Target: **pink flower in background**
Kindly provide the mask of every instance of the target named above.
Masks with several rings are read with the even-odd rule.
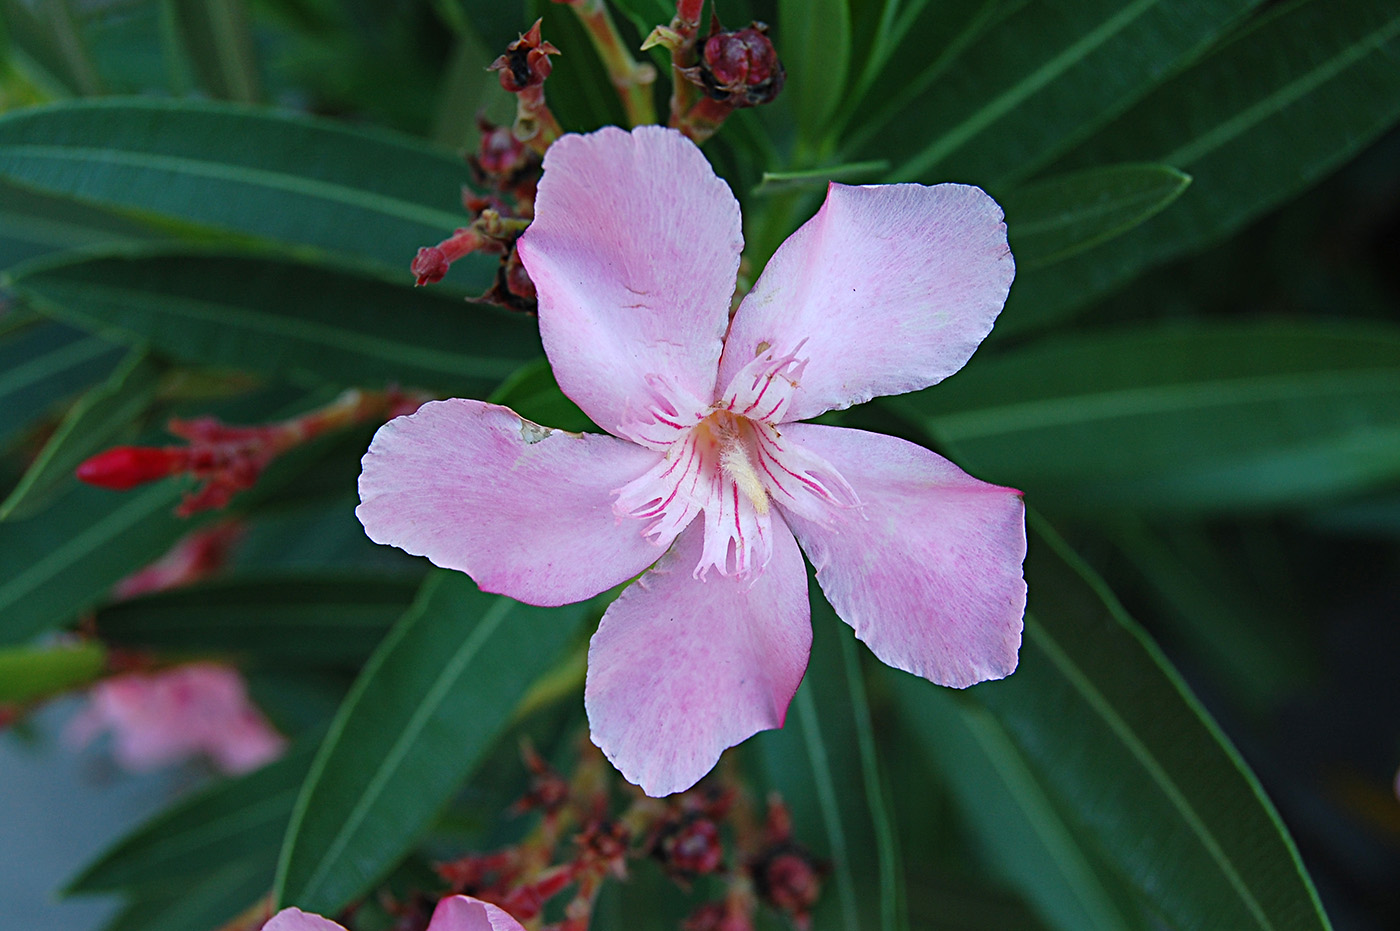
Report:
[[[831,605],[883,662],[958,688],[1009,674],[1016,666],[1024,608],[1024,510],[1018,492],[980,482],[925,448],[880,434],[796,422],[884,395],[921,389],[959,370],[988,333],[1006,298],[1014,270],[999,206],[977,187],[950,185],[831,186],[822,209],[780,247],[731,320],[729,312],[742,245],[739,205],[694,145],[673,130],[645,127],[561,138],[547,153],[533,221],[518,249],[538,291],[540,334],[560,387],[609,435],[567,433],[532,424],[505,407],[469,400],[437,401],[380,429],[363,461],[358,514],[370,537],[467,573],[484,589],[542,606],[583,600],[642,573],[608,609],[591,643],[585,699],[593,740],[626,777],[654,796],[686,790],[712,767],[722,751],[760,730],[779,727],[806,667],[811,640],[804,548]]]
[[[91,687],[88,705],[70,724],[65,737],[75,745],[85,745],[100,734],[111,732],[113,756],[121,766],[133,771],[147,771],[205,753],[222,771],[233,774],[251,771],[282,755],[287,741],[275,731],[248,698],[242,678],[233,668],[200,662],[150,674],[126,674],[107,679]]]
[[[524,927],[499,907],[465,895],[455,895],[440,900],[426,931],[524,931]],[[320,916],[307,913],[295,908],[288,908],[277,913],[263,926],[262,931],[346,931],[341,925]]]

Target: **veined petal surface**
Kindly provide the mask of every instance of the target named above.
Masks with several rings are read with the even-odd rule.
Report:
[[[262,931],[345,931],[342,925],[318,915],[304,912],[297,908],[286,908],[277,913],[262,926]]]
[[[707,402],[713,398],[716,372],[742,248],[739,204],[694,144],[674,130],[645,125],[629,133],[611,126],[585,136],[566,135],[549,147],[535,205],[535,219],[519,241],[519,254],[538,291],[540,335],[561,389],[605,430],[620,436],[620,425],[643,419],[650,392],[647,376],[665,376],[683,393]]]
[[[772,521],[773,553],[766,570],[755,579],[743,580],[712,573],[702,582],[693,573],[701,554],[704,534],[699,522],[682,532],[669,552],[607,609],[589,649],[585,702],[593,739],[623,775],[653,797],[687,790],[714,766],[723,750],[762,730],[780,727],[806,667],[812,641],[805,566],[793,536],[779,518]]]
[[[428,558],[438,566],[467,572],[482,589],[535,605],[554,606],[584,600],[637,574],[661,556],[672,538],[645,539],[645,523],[613,514],[614,491],[649,471],[659,454],[614,437],[551,430],[523,419],[508,408],[473,400],[455,399],[425,403],[415,414],[391,421],[379,430],[362,462],[358,515],[370,538]]]
[[[524,931],[523,926],[505,911],[497,906],[468,896],[456,895],[441,899],[436,907],[427,931]]]
[[[785,510],[784,516],[817,571],[817,579],[836,612],[884,663],[945,685],[959,688],[1010,674],[1016,667],[1026,601],[1022,565],[1026,550],[1023,503],[1017,491],[979,481],[931,451],[899,439],[863,431],[811,424],[789,424],[783,428],[788,439],[831,463],[851,485],[862,503],[859,508],[831,509],[826,526]]]
[[[908,392],[934,384],[961,368],[989,332],[1006,299],[1014,273],[1001,208],[979,188],[959,184],[854,186],[832,184],[821,210],[780,246],[735,315],[721,364],[719,384],[725,385],[760,353],[797,353],[805,362],[799,385],[784,415],[784,421],[802,420],[879,396]]]

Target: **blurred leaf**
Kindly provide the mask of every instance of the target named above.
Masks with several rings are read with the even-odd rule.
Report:
[[[36,518],[0,523],[0,644],[20,643],[49,628],[66,623],[101,599],[116,582],[162,555],[184,534],[198,526],[199,521],[179,519],[173,513],[182,491],[181,482],[161,482],[122,494],[75,483]]]
[[[575,432],[599,432],[599,428],[559,389],[547,358],[541,357],[535,361],[527,363],[505,380],[489,398],[491,402],[507,406],[522,416],[544,426]]]
[[[103,926],[103,931],[207,931],[221,927],[253,906],[266,895],[272,872],[262,855],[224,862],[218,871],[184,887],[144,890],[114,918]]]
[[[20,703],[48,697],[91,682],[103,672],[106,660],[106,650],[101,643],[87,642],[82,644],[35,648],[20,648],[0,649],[0,702]]]
[[[301,741],[279,760],[250,773],[217,781],[203,791],[175,803],[114,843],[67,884],[64,895],[89,894],[130,888],[183,890],[200,879],[218,873],[226,863],[259,861],[269,883],[276,862],[278,849],[300,786],[310,766],[316,744]]]
[[[787,73],[787,81],[783,89],[796,119],[798,150],[821,155],[828,148],[826,132],[828,122],[847,92],[847,76],[851,58],[851,14],[847,0],[779,0],[779,23],[773,38]]]
[[[1023,179],[1153,88],[1178,64],[1196,55],[1260,0],[1083,0],[1075,4],[1031,3],[1016,5],[1005,18],[988,26],[974,42],[950,63],[937,62],[938,72],[912,106],[886,115],[900,124],[934,128],[932,133],[907,136],[921,144],[890,172],[891,181],[966,180],[995,185]],[[902,140],[889,122],[870,147],[887,153]],[[1115,161],[1157,161],[1178,165],[1172,158],[1140,157]],[[919,87],[924,82],[916,77],[910,84]]]
[[[276,883],[277,903],[331,915],[383,877],[423,835],[433,818],[482,759],[510,721],[513,710],[535,679],[547,671],[576,635],[589,610],[586,604],[554,609],[535,608],[482,592],[462,573],[439,571],[428,578],[417,600],[370,659],[337,716],[304,785],[285,840]]]
[[[83,36],[68,0],[41,0],[37,3],[27,3],[22,0],[0,0],[5,28],[16,50],[22,53],[50,90],[63,93],[93,95],[103,93],[103,82],[92,61]]]
[[[227,651],[249,654],[267,663],[301,665],[351,665],[358,668],[370,655],[393,624],[411,604],[419,583],[390,577],[367,577],[342,571],[292,575],[232,577],[154,593],[108,605],[97,613],[95,623],[105,642],[119,645],[173,651]]]
[[[253,103],[260,97],[257,65],[246,9],[242,0],[173,0],[174,19],[185,55],[204,88],[214,97],[226,100]]]
[[[1128,164],[1083,170],[1014,189],[1001,197],[1013,252],[1019,271],[1051,264],[1106,241],[1142,223],[1171,204],[1188,188],[1190,177],[1164,164]]]
[[[142,350],[134,348],[104,383],[90,390],[72,407],[26,471],[17,486],[0,504],[0,521],[28,517],[45,504],[61,484],[72,479],[74,470],[84,460],[102,449],[145,412],[154,399],[159,386],[162,369]]]
[[[1059,168],[1126,160],[1161,161],[1191,173],[1193,184],[1173,208],[1109,245],[1054,268],[1022,277],[1009,303],[1001,335],[1050,322],[1123,283],[1146,268],[1206,245],[1313,184],[1400,119],[1400,7],[1390,0],[1305,0],[1276,7],[1249,30],[1175,77],[1076,150]]]
[[[54,251],[113,242],[128,242],[151,237],[151,228],[132,219],[74,201],[69,198],[36,193],[11,182],[0,180],[0,270]]]
[[[94,329],[110,328],[127,340],[145,343],[180,360],[345,385],[379,386],[388,383],[485,395],[523,362],[541,352],[533,319],[481,306],[470,306],[438,292],[400,287],[319,266],[304,266],[266,258],[144,251],[90,258],[43,260],[12,270],[12,285],[42,310]]]
[[[241,236],[252,236],[341,255],[369,266],[367,270],[405,280],[409,263],[419,247],[434,244],[465,222],[460,189],[469,176],[461,160],[405,136],[272,111],[207,102],[134,99],[85,101],[19,111],[0,118],[0,178],[141,215],[158,215]]]
[[[859,891],[878,882],[880,861],[877,839],[869,808],[858,803],[866,794],[859,735],[860,719],[855,711],[838,638],[852,636],[821,595],[810,579],[813,641],[809,666],[792,704],[784,728],[759,733],[750,740],[762,763],[767,787],[778,792],[792,815],[795,837],[830,864],[834,889],[823,894],[815,914],[816,925],[854,931],[878,924],[881,903],[878,896],[865,896]]]
[[[867,180],[890,167],[886,160],[867,161],[799,171],[763,172],[761,183],[754,188],[754,195],[765,195],[793,189],[804,189],[823,190],[832,181],[849,183]]]
[[[1325,931],[1330,927],[1294,847],[1258,782],[1199,703],[1102,582],[1043,520],[1032,514],[1033,544],[1025,566],[1031,599],[1019,669],[1005,681],[978,686],[967,694],[990,711],[1048,796],[1090,836],[1133,887],[1158,924],[1166,927]]]
[[[1319,498],[1359,492],[1400,478],[1400,328],[1384,325],[1265,320],[1255,323],[1185,324],[1090,333],[1040,342],[1022,349],[978,360],[946,384],[887,402],[914,419],[964,466],[980,478],[1021,488],[1046,507],[1104,509],[1123,506],[1193,510],[1316,504]]]
[[[107,376],[121,357],[121,347],[109,341],[56,323],[43,322],[0,337],[0,445],[7,445],[14,435],[58,403]]]
[[[959,701],[952,692],[898,671],[887,675],[903,716],[925,759],[935,765],[958,799],[960,813],[973,829],[991,867],[1035,906],[1050,925],[1062,931],[1117,931],[1145,927],[1120,906],[1114,887],[1123,881],[1097,865],[1093,853],[1095,839],[1062,813],[996,718],[974,702]]]

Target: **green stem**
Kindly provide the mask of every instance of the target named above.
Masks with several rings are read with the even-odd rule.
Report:
[[[652,89],[656,76],[656,69],[649,63],[636,61],[626,49],[609,12],[602,0],[569,0],[568,4],[574,11],[585,28],[618,93],[631,126],[656,123],[656,117]]]

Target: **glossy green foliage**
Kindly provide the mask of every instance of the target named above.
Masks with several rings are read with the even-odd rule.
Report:
[[[133,343],[143,343],[188,363],[230,367],[309,382],[380,387],[386,383],[483,395],[539,351],[538,335],[527,318],[486,307],[469,306],[437,292],[413,291],[333,269],[262,257],[157,251],[138,251],[94,258],[44,260],[12,271],[12,282],[38,309],[95,331],[111,333]]]
[[[332,913],[369,889],[405,854],[501,734],[525,692],[574,639],[587,612],[586,605],[544,610],[481,592],[461,573],[435,572],[414,604],[370,658],[334,721],[304,785],[285,840],[277,875],[276,900],[320,913]]]

